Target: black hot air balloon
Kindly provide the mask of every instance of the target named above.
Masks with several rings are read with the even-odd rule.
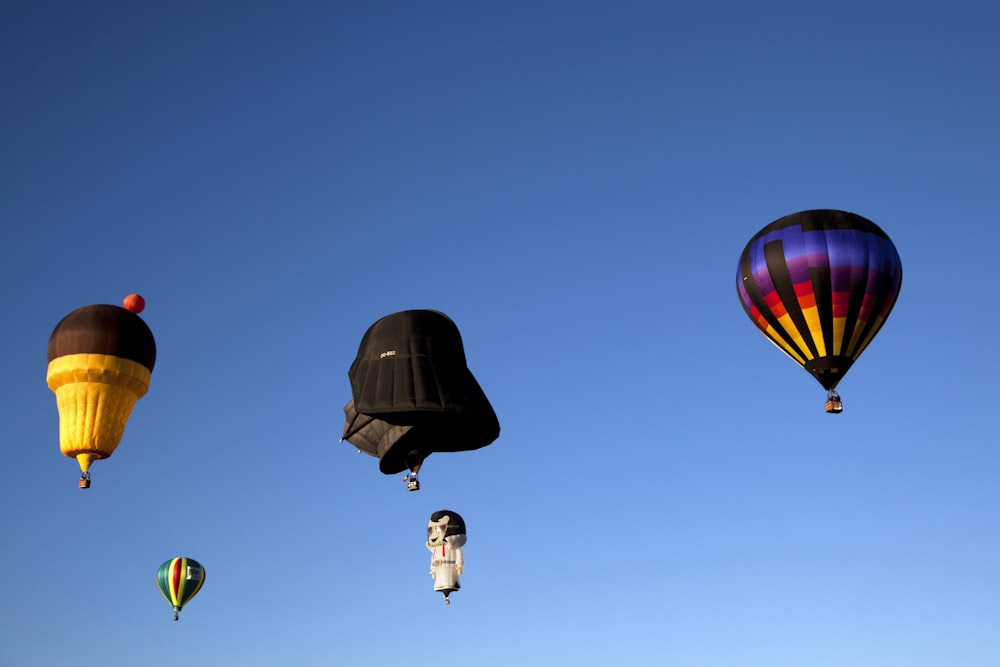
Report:
[[[497,417],[485,394],[468,368],[461,336],[455,324],[442,312],[431,310],[408,310],[383,317],[372,325],[362,339],[357,356],[349,371],[353,399],[344,407],[346,420],[342,437],[361,451],[378,458],[381,472],[392,475],[409,469],[407,478],[409,490],[418,490],[417,474],[425,458],[434,452],[452,452],[474,450],[490,444],[499,436],[500,428]]]
[[[766,337],[813,376],[828,392],[826,411],[837,414],[843,409],[836,386],[879,331],[896,302],[902,279],[901,261],[894,245],[886,233],[873,222],[857,214],[836,210],[811,210],[785,216],[763,228],[746,245],[738,264],[737,289],[743,309]]]

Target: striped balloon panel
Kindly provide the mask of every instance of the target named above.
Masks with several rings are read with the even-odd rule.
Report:
[[[829,210],[814,210],[786,216],[767,226],[750,240],[739,260],[737,288],[743,307],[753,322],[775,345],[807,370],[827,389],[833,389],[881,327],[895,303],[901,285],[902,271],[899,256],[891,240],[875,223],[855,214]]]
[[[179,611],[201,588],[205,579],[205,569],[196,561],[189,558],[178,557],[165,562],[160,566],[157,576],[157,583],[160,591],[168,602],[173,606],[174,611]]]

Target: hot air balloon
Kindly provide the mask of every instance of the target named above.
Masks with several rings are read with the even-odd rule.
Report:
[[[423,462],[431,453],[474,450],[490,444],[499,436],[500,428],[495,412],[467,365],[462,339],[456,325],[442,312],[431,310],[409,310],[388,315],[375,322],[364,335],[356,358],[349,371],[353,399],[344,407],[345,423],[342,437],[361,451],[378,458],[381,472],[392,475],[409,469],[406,479],[409,490],[419,490],[417,475]]]
[[[828,391],[826,409],[830,413],[842,412],[842,404],[837,389],[838,384],[884,324],[897,299],[902,279],[901,261],[894,245],[886,233],[873,222],[855,213],[827,209],[798,212],[776,220],[753,236],[743,251],[738,264],[737,291],[745,312],[767,338],[813,376]]]
[[[464,557],[462,549],[467,540],[465,523],[461,516],[450,510],[440,510],[432,514],[428,524],[426,546],[431,552],[431,563],[430,572],[434,582],[434,590],[443,594],[445,605],[450,604],[449,594],[461,589],[460,577],[464,566]]]
[[[178,557],[164,562],[159,568],[157,574],[157,585],[161,593],[174,610],[174,621],[179,620],[179,613],[185,605],[199,592],[205,580],[205,568],[192,558]]]
[[[60,449],[65,456],[77,459],[81,469],[80,488],[89,488],[91,462],[111,456],[122,437],[126,423],[137,400],[147,393],[156,355],[155,341],[149,327],[135,312],[113,305],[98,304],[79,308],[62,319],[51,334],[48,345],[47,384],[56,395],[60,424]],[[137,303],[131,294],[125,301],[141,309],[141,296]]]

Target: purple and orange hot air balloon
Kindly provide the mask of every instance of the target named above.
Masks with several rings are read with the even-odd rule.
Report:
[[[795,213],[774,221],[751,238],[740,257],[737,276],[737,290],[742,306],[750,318],[768,339],[811,374],[828,391],[826,412],[839,413],[843,409],[836,386],[883,326],[898,297],[902,276],[901,261],[894,245],[886,233],[873,222],[857,214],[837,210],[821,209]]]

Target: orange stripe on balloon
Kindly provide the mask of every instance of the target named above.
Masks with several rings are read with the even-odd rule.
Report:
[[[777,291],[773,291],[768,294],[764,296],[764,302],[767,304],[768,308],[773,308],[777,305],[781,303],[781,299]]]

